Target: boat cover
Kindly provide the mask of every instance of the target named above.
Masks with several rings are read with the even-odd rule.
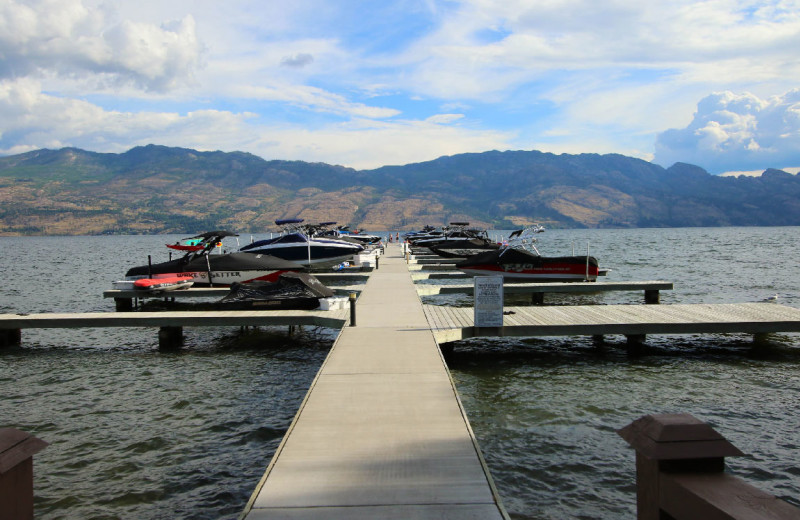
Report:
[[[319,299],[333,296],[334,292],[312,275],[306,273],[289,272],[281,274],[275,282],[263,282],[259,281],[245,284],[236,283],[232,284],[230,293],[218,302],[219,306],[228,309],[272,308],[279,309],[313,309],[319,307]]]

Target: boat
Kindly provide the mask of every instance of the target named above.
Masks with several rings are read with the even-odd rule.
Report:
[[[273,282],[265,282],[261,281],[245,284],[232,284],[230,293],[223,298],[215,306],[220,309],[242,310],[253,309],[281,309],[292,310],[303,309],[307,310],[319,308],[321,299],[334,296],[334,292],[323,284],[315,277],[309,273],[287,272],[282,274]]]
[[[128,280],[169,278],[179,274],[191,276],[193,283],[198,286],[226,286],[235,283],[249,283],[257,280],[274,281],[282,272],[303,270],[303,266],[297,263],[265,254],[239,253],[211,253],[224,238],[239,236],[229,231],[219,230],[203,233],[190,238],[200,239],[201,250],[188,251],[179,258],[155,264],[151,263],[130,268],[125,275]]]
[[[507,279],[553,282],[586,281],[595,281],[600,273],[598,261],[594,256],[580,255],[548,257],[540,255],[534,244],[536,241],[535,234],[543,232],[544,228],[538,226],[516,231],[509,237],[508,245],[495,250],[475,255],[455,264],[456,269],[475,276],[486,276],[499,275]]]
[[[359,230],[350,230],[348,226],[338,226],[333,229],[325,229],[313,235],[324,238],[332,238],[347,241],[367,246],[381,244],[382,236],[367,234]],[[318,225],[321,226],[328,226],[335,225],[337,222],[326,222]]]
[[[313,235],[319,228],[313,225],[303,224],[304,219],[282,219],[275,221],[275,224],[284,228],[284,232],[280,236],[254,242],[240,248],[240,252],[250,254],[266,254],[298,263],[305,267],[331,267],[351,258],[365,249],[363,245],[332,238],[325,238]]]
[[[424,247],[440,256],[450,258],[466,257],[486,251],[498,249],[499,245],[490,240],[486,231],[475,228],[470,228],[468,222],[451,222],[449,226],[445,227],[442,235],[433,235],[425,237],[416,238],[411,242],[414,247],[420,248]]]
[[[133,289],[152,293],[159,292],[181,290],[186,289],[193,285],[193,279],[191,275],[185,274],[174,274],[168,275],[166,274],[159,278],[140,278],[133,281]]]

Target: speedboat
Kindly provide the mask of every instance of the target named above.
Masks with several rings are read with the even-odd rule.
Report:
[[[195,286],[228,285],[235,283],[247,283],[257,280],[274,281],[282,272],[303,270],[303,265],[265,254],[237,253],[212,253],[213,249],[226,237],[238,236],[237,234],[227,231],[218,230],[200,234],[190,238],[199,239],[198,245],[203,249],[188,252],[179,258],[160,263],[143,265],[130,268],[126,274],[126,279],[133,280],[147,278],[157,280],[161,278],[169,278],[179,275],[190,275]]]
[[[549,257],[541,256],[535,246],[536,239],[533,235],[543,232],[544,228],[540,226],[515,231],[509,238],[508,245],[495,250],[475,255],[455,264],[456,268],[468,274],[479,276],[501,275],[506,279],[515,279],[535,281],[567,282],[572,281],[596,281],[599,271],[599,264],[595,257],[587,255]]]
[[[423,240],[418,244],[422,246],[427,246],[434,253],[442,257],[451,258],[468,257],[476,254],[499,249],[500,245],[489,238],[487,232],[484,230],[466,227],[470,224],[458,222],[459,223],[451,223],[449,232],[443,237],[432,240]]]
[[[413,240],[412,245],[419,248],[425,247],[437,255],[450,258],[465,257],[489,250],[498,249],[499,246],[490,240],[486,231],[474,228],[469,228],[469,222],[451,222],[449,226],[445,227],[443,235],[418,238]]]
[[[284,227],[284,233],[277,237],[257,241],[240,248],[241,252],[251,254],[266,254],[296,262],[305,267],[330,267],[349,259],[364,250],[363,245],[336,239],[314,236],[316,226],[303,225],[304,219],[283,219],[275,221],[276,225]]]

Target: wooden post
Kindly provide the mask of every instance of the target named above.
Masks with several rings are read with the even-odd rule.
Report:
[[[637,354],[641,352],[644,346],[646,338],[646,334],[631,334],[626,336],[626,347],[629,354]]]
[[[660,304],[660,290],[644,290],[645,302],[647,304]]]
[[[533,293],[532,294],[532,304],[535,305],[544,305],[544,293],[542,292],[535,292]]]
[[[133,310],[133,298],[120,298],[114,297],[115,307],[116,312],[128,312]]]
[[[356,293],[349,293],[350,313],[350,326],[355,328],[356,324]]]
[[[158,338],[159,340],[159,348],[167,350],[172,349],[179,348],[183,341],[182,330],[182,326],[164,326],[159,328]]]
[[[659,520],[672,517],[666,515],[663,509],[665,503],[669,503],[674,497],[666,496],[663,480],[669,472],[711,473],[721,473],[724,469],[724,457],[744,454],[725,439],[707,424],[688,414],[662,414],[644,416],[616,432],[636,450],[637,508],[637,520]]]
[[[49,444],[25,432],[12,428],[0,428],[0,520],[30,520],[34,519],[33,508],[33,456]]]
[[[21,342],[21,329],[0,329],[0,347],[18,346]]]

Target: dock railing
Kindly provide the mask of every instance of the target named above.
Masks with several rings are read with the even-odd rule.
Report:
[[[646,415],[617,432],[636,450],[637,520],[697,520],[719,519],[742,520],[762,519],[785,520],[800,518],[800,509],[729,474],[724,473],[724,457],[744,454],[708,425],[688,414]]]

